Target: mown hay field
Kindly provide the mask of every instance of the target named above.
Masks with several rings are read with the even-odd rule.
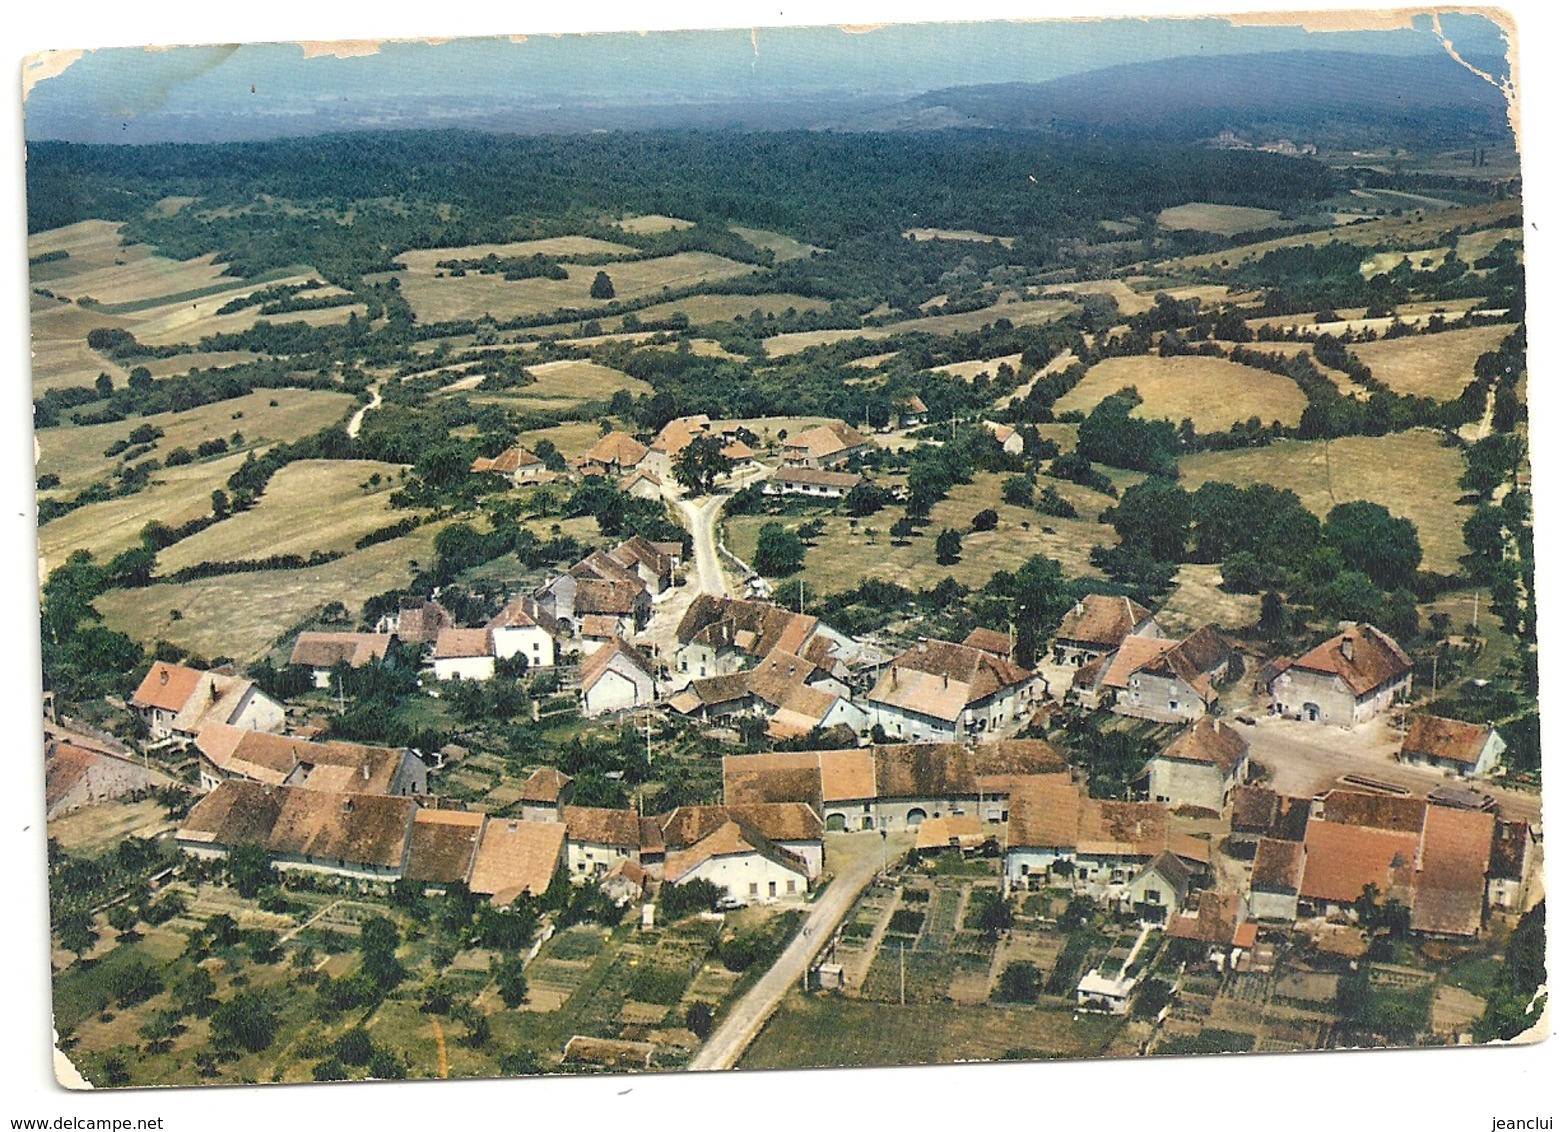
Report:
[[[1372,370],[1373,377],[1384,382],[1397,392],[1448,400],[1456,398],[1473,379],[1475,362],[1481,354],[1494,350],[1516,328],[1512,325],[1493,325],[1355,344],[1349,348]]]
[[[1274,210],[1200,202],[1192,202],[1164,209],[1156,221],[1161,228],[1172,231],[1190,230],[1230,236],[1243,232],[1270,227],[1280,220],[1281,213]]]
[[[1020,366],[1021,353],[1015,353],[990,359],[976,359],[934,367],[934,372],[943,373],[970,381],[980,374],[985,373],[991,378],[996,377],[1000,366],[1006,363],[1017,372]]]
[[[154,519],[174,527],[211,513],[211,491],[226,487],[226,481],[245,459],[244,453],[152,473],[152,486],[132,495],[85,505],[38,528],[40,576],[44,577],[76,549],[89,549],[100,563],[139,543],[141,529]]]
[[[285,466],[277,472],[255,505],[163,550],[158,556],[157,573],[165,575],[202,562],[220,562],[292,554],[308,557],[313,551],[351,551],[357,538],[409,516],[389,506],[389,495],[399,484],[403,466],[368,460],[301,460]]]
[[[542,314],[561,309],[588,309],[606,305],[604,301],[591,298],[590,290],[599,270],[606,270],[614,286],[616,300],[636,299],[657,293],[664,288],[688,286],[750,274],[756,268],[706,252],[683,252],[668,256],[608,264],[605,268],[574,264],[563,265],[568,277],[562,281],[540,278],[506,281],[502,275],[468,272],[463,278],[437,277],[426,271],[409,271],[402,276],[402,293],[422,321],[429,322],[479,318],[486,314],[500,320]]]
[[[150,345],[197,343],[209,335],[241,333],[262,321],[277,325],[296,323],[318,326],[345,324],[353,313],[364,320],[368,307],[361,302],[341,306],[268,315],[261,314],[259,305],[224,314],[217,313],[230,300],[266,287],[286,283],[301,283],[317,277],[307,274],[299,274],[263,283],[250,283],[196,299],[159,305],[138,313],[132,331],[139,340]],[[319,297],[346,294],[340,288],[322,287],[307,293]]]
[[[637,216],[625,216],[616,226],[629,233],[648,235],[695,227],[694,222],[670,216],[655,214]]]
[[[767,355],[771,357],[790,356],[813,346],[857,338],[873,341],[908,332],[924,332],[936,335],[973,331],[1004,318],[1016,325],[1050,322],[1076,309],[1076,304],[1068,300],[1056,299],[1018,300],[970,312],[922,317],[869,328],[808,331],[777,335],[765,340]]]
[[[434,559],[433,540],[443,523],[424,525],[412,534],[375,545],[320,566],[296,570],[273,570],[213,577],[180,584],[161,583],[138,589],[111,591],[95,601],[108,626],[146,644],[161,639],[206,656],[226,655],[247,662],[265,655],[279,636],[334,601],[341,601],[355,618],[366,597],[408,584],[411,577],[410,560],[427,564]]]
[[[524,409],[557,409],[575,407],[586,402],[606,402],[618,391],[625,390],[635,395],[652,393],[651,386],[620,371],[585,360],[567,359],[530,365],[526,369],[538,379],[534,383],[488,395],[479,394],[477,400],[511,404]]]
[[[491,254],[501,258],[536,256],[598,256],[609,257],[634,254],[637,250],[632,246],[585,236],[573,235],[501,243],[495,243],[404,251],[395,258],[411,275],[431,275],[444,270],[435,266],[442,261],[482,259]]]
[[[146,458],[165,459],[174,448],[183,447],[193,453],[200,442],[210,439],[229,439],[235,431],[243,433],[245,448],[271,442],[292,441],[313,433],[343,418],[354,400],[346,393],[290,388],[267,389],[186,410],[97,425],[60,427],[37,431],[39,474],[58,474],[62,485],[51,494],[70,494],[109,475],[122,461],[102,454],[114,442],[125,439],[135,429],[147,424],[164,432]]]
[[[910,237],[916,241],[946,240],[953,241],[980,242],[986,243],[997,241],[1006,248],[1012,248],[1016,239],[1011,236],[1000,236],[973,230],[958,230],[926,227],[910,229],[903,233],[903,237]]]
[[[1456,573],[1465,550],[1462,529],[1472,507],[1458,503],[1463,493],[1457,484],[1465,465],[1458,448],[1444,446],[1437,431],[1421,429],[1380,437],[1346,437],[1327,442],[1282,440],[1261,448],[1196,454],[1181,459],[1182,483],[1190,491],[1212,479],[1240,485],[1262,482],[1295,491],[1306,508],[1323,517],[1335,504],[1364,499],[1383,504],[1394,516],[1410,519],[1416,526],[1424,552],[1423,567],[1443,573]]]
[[[1234,423],[1257,417],[1266,424],[1277,419],[1289,427],[1298,424],[1307,399],[1295,383],[1285,377],[1218,358],[1195,356],[1138,356],[1107,359],[1092,368],[1081,381],[1055,404],[1056,410],[1090,412],[1099,402],[1127,386],[1135,386],[1143,400],[1133,414],[1146,419],[1161,418],[1177,423],[1189,417],[1200,432],[1224,431]]]
[[[1356,334],[1371,329],[1380,335],[1397,320],[1415,326],[1423,326],[1435,313],[1447,319],[1456,319],[1471,310],[1481,308],[1485,301],[1478,298],[1409,303],[1396,307],[1394,316],[1365,318],[1366,308],[1348,308],[1334,310],[1339,319],[1321,322],[1315,317],[1318,312],[1278,316],[1263,316],[1244,320],[1255,332],[1265,327],[1282,330],[1294,327],[1300,331],[1325,332],[1340,336],[1349,330]],[[1260,343],[1257,348],[1274,349],[1273,343]]]
[[[805,258],[822,249],[782,233],[761,229],[737,226],[731,226],[730,230],[761,250],[770,250],[778,262],[798,258]]]
[[[1519,220],[1520,201],[1508,200],[1463,207],[1418,211],[1399,217],[1385,217],[1360,223],[1342,225],[1259,242],[1221,251],[1181,257],[1161,265],[1168,268],[1203,269],[1256,259],[1277,248],[1307,245],[1321,246],[1334,240],[1363,245],[1386,243],[1404,247],[1418,247],[1436,243],[1451,230],[1475,225],[1480,226],[1504,220]]]

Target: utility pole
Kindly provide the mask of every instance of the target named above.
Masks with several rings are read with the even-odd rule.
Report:
[[[900,976],[899,1001],[900,1005],[904,1007],[905,1003],[905,944],[903,939],[900,945]]]

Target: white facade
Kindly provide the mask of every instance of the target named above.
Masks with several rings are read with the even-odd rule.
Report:
[[[624,710],[652,702],[654,698],[654,684],[651,677],[632,662],[616,658],[590,687],[582,692],[582,713],[589,717],[611,711]]]
[[[494,651],[496,659],[507,659],[519,654],[527,658],[528,669],[554,666],[556,662],[556,647],[554,639],[547,631],[536,625],[495,628],[491,630]]]
[[[437,679],[447,681],[459,678],[464,680],[483,681],[491,679],[494,674],[495,658],[491,656],[477,656],[473,657],[455,657],[437,658],[434,662],[434,672]]]
[[[620,861],[626,858],[639,862],[639,849],[626,846],[566,839],[565,846],[567,871],[572,882],[579,883],[604,875]]]
[[[1346,728],[1368,721],[1387,709],[1406,688],[1409,680],[1408,675],[1386,683],[1360,696],[1355,696],[1342,677],[1299,668],[1295,666],[1276,676],[1271,686],[1272,712],[1287,718],[1330,724]]]
[[[808,892],[808,878],[802,873],[778,863],[756,852],[710,857],[680,878],[678,884],[701,878],[727,890],[729,896],[752,903],[766,903],[776,900],[798,900]]]

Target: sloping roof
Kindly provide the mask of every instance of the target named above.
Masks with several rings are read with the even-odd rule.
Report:
[[[467,629],[447,628],[440,631],[436,640],[434,659],[454,659],[494,656],[492,637],[488,629]]]
[[[521,801],[526,802],[553,804],[558,801],[562,792],[572,784],[574,779],[556,768],[544,766],[534,771],[524,782],[521,789]]]
[[[807,866],[802,859],[776,845],[743,820],[730,816],[724,823],[698,842],[686,848],[668,853],[664,867],[664,877],[667,883],[676,884],[701,865],[714,858],[754,853],[807,879]]]
[[[963,710],[1004,690],[1024,684],[1034,678],[1033,673],[1003,658],[968,646],[937,640],[926,640],[918,643],[895,658],[881,675],[868,697],[871,701],[946,721],[955,721]]]
[[[875,768],[871,752],[862,748],[818,752],[813,754],[817,769],[819,795],[825,803],[873,798],[875,794]],[[797,799],[807,802],[808,798]]]
[[[662,479],[649,469],[639,467],[624,476],[617,482],[617,489],[622,492],[630,492],[639,482],[644,482],[661,491]]]
[[[617,616],[601,614],[585,614],[580,617],[579,635],[584,639],[607,640],[620,634],[620,622]]]
[[[1042,774],[1053,773],[1067,768],[1063,757],[1050,745],[1040,740],[1015,740],[985,745],[974,749],[955,743],[886,744],[873,747],[876,795],[881,798],[933,798],[980,794],[978,776]]]
[[[415,598],[401,599],[398,611],[396,634],[400,640],[422,644],[434,641],[441,630],[452,626],[454,622],[449,612],[436,602]]]
[[[481,812],[419,809],[414,815],[410,838],[408,860],[403,874],[410,879],[435,884],[451,884],[465,881],[471,871],[485,817]]]
[[[1119,689],[1126,689],[1131,676],[1176,646],[1177,642],[1169,639],[1129,636],[1124,639],[1116,652],[1112,654],[1100,683],[1104,686]]]
[[[1010,657],[1012,650],[1012,642],[1007,634],[986,627],[978,626],[972,630],[962,642],[963,646],[980,650],[1006,660]]]
[[[767,731],[773,738],[786,738],[807,734],[822,725],[829,714],[842,699],[836,694],[806,685],[794,684],[787,687],[768,724]]]
[[[1367,828],[1409,833],[1417,833],[1422,831],[1427,804],[1424,799],[1336,789],[1328,792],[1323,801],[1321,817],[1327,821]]]
[[[631,567],[635,564],[643,565],[660,576],[671,573],[673,566],[671,558],[643,536],[635,535],[608,552],[611,559],[627,567]]]
[[[786,451],[800,453],[808,458],[819,459],[826,458],[854,448],[865,446],[871,443],[870,439],[842,421],[835,421],[804,430],[788,437],[784,444]]]
[[[576,806],[570,805],[563,809],[563,825],[569,841],[638,849],[641,844],[640,819],[634,810]]]
[[[240,707],[254,689],[253,682],[247,679],[215,672],[199,673],[195,689],[172,721],[173,729],[188,734],[196,734],[208,723],[229,723],[238,713]]]
[[[1152,675],[1177,678],[1206,697],[1212,694],[1211,675],[1230,661],[1232,645],[1210,625],[1205,625],[1144,664],[1140,670]]]
[[[298,636],[288,663],[319,669],[327,669],[344,662],[354,668],[384,660],[392,634],[344,632],[323,632],[305,631]]]
[[[1302,843],[1278,840],[1266,837],[1259,840],[1256,852],[1251,881],[1251,889],[1259,891],[1294,894],[1299,891],[1303,872],[1304,848]]]
[[[136,707],[153,708],[177,713],[189,699],[204,673],[198,670],[157,660],[152,666],[132,697],[132,702]]]
[[[1235,728],[1207,715],[1182,731],[1164,748],[1159,757],[1204,764],[1216,767],[1224,777],[1229,777],[1246,756],[1249,749],[1249,742]]]
[[[1277,818],[1280,810],[1280,796],[1268,787],[1258,784],[1237,786],[1233,792],[1231,828],[1235,833],[1264,834],[1269,832]]]
[[[1429,806],[1422,835],[1421,854],[1412,894],[1410,927],[1415,931],[1449,935],[1472,936],[1480,930],[1485,903],[1486,881],[1496,819],[1492,813]]]
[[[649,678],[654,677],[654,666],[650,660],[620,637],[615,636],[582,661],[580,668],[581,687],[583,692],[588,691],[611,670],[618,669],[623,675],[626,665],[639,670]]]
[[[46,812],[52,813],[55,807],[83,779],[102,756],[97,753],[69,743],[60,742],[50,745],[47,750],[46,771]]]
[[[542,619],[553,619],[529,596],[521,596],[512,600],[493,618],[483,626],[488,630],[511,628],[543,627],[552,632],[554,627],[544,626]]]
[[[1164,805],[1152,802],[1126,802],[1091,799],[1087,798],[1082,805],[1078,851],[1089,854],[1131,856],[1150,856],[1169,846],[1168,811]]]
[[[737,648],[752,657],[763,657],[778,649],[794,655],[798,655],[818,627],[818,619],[810,615],[797,614],[770,603],[721,597],[704,594],[697,596],[678,624],[677,637],[681,643],[700,643],[716,649]]]
[[[820,840],[824,831],[823,823],[811,805],[795,802],[741,805],[707,806],[681,806],[659,819],[658,824],[665,846],[670,849],[681,849],[697,843],[729,820],[745,822],[769,840],[780,842]]]
[[[997,830],[974,814],[946,815],[927,818],[917,826],[915,847],[919,850],[943,849],[955,845],[965,849],[979,846],[990,837],[996,836]]]
[[[415,805],[410,799],[384,795],[348,794],[282,787],[283,803],[266,847],[279,854],[343,860],[351,863],[390,868],[401,867],[405,857]]]
[[[822,756],[815,752],[780,752],[768,754],[730,755],[723,757],[723,798],[729,804],[742,804],[795,801],[822,808]],[[863,751],[868,766],[867,779],[868,791],[860,797],[872,797],[872,764]]]
[[[1314,820],[1309,823],[1304,842],[1305,858],[1300,894],[1304,898],[1348,905],[1361,896],[1367,884],[1374,884],[1382,895],[1404,899],[1409,890],[1414,868],[1419,838],[1419,834],[1370,829],[1324,820]]]
[[[208,724],[196,734],[195,746],[214,766],[226,773],[261,782],[369,794],[389,793],[406,756],[404,749],[380,747],[342,741],[317,742],[222,724]]]
[[[563,824],[556,822],[533,822],[491,817],[485,822],[468,884],[471,892],[490,896],[493,904],[506,905],[524,893],[540,895],[545,891],[558,869],[564,846],[566,832]]]
[[[1489,879],[1520,881],[1524,879],[1525,860],[1530,846],[1531,835],[1528,823],[1522,820],[1509,821],[1501,819],[1495,822],[1490,852],[1488,874]]]
[[[1492,733],[1492,727],[1429,715],[1417,715],[1412,717],[1400,751],[1403,758],[1412,755],[1461,763],[1472,767],[1477,763]]]
[[[1193,913],[1174,916],[1167,923],[1166,934],[1172,938],[1182,938],[1222,946],[1234,945],[1242,917],[1242,900],[1237,894],[1207,890],[1199,893]]]
[[[651,446],[652,450],[664,453],[673,458],[677,458],[696,436],[703,435],[710,430],[710,418],[704,414],[676,418],[664,425]]]
[[[601,437],[584,455],[580,463],[594,463],[608,466],[631,467],[640,463],[650,450],[632,436],[620,431],[613,431]]]
[[[616,580],[589,577],[577,579],[574,607],[577,615],[596,614],[607,614],[617,616],[626,616],[634,613],[642,595],[646,593],[644,585],[637,580]]]
[[[1153,872],[1159,874],[1177,887],[1186,891],[1193,877],[1193,870],[1184,860],[1171,851],[1163,850],[1147,862],[1137,873],[1134,880]]]
[[[227,847],[249,844],[268,846],[271,833],[282,808],[284,788],[243,780],[230,780],[224,782],[195,804],[182,822],[175,836],[180,840],[192,840]]]
[[[1076,785],[1047,777],[1017,788],[1011,793],[1007,843],[1009,848],[1074,848],[1079,842],[1082,813],[1085,797]]]
[[[519,446],[512,446],[494,458],[479,457],[474,460],[470,469],[472,473],[492,472],[512,475],[524,467],[541,467],[544,463],[535,454]]]
[[[1147,609],[1128,598],[1091,594],[1082,598],[1063,619],[1054,636],[1059,640],[1084,644],[1108,650],[1116,649],[1135,628],[1151,616]]]
[[[1412,668],[1409,659],[1394,640],[1366,622],[1360,622],[1322,643],[1296,660],[1292,667],[1327,675],[1341,677],[1354,694],[1359,697],[1407,675]]]
[[[855,473],[796,466],[781,466],[770,477],[773,482],[832,488],[847,492],[864,482],[864,477]]]

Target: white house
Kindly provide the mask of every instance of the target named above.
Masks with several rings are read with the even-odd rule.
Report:
[[[996,422],[984,420],[982,425],[994,438],[1004,453],[1012,455],[1021,455],[1024,451],[1024,438],[1014,427]]]
[[[643,840],[641,820],[633,810],[627,810],[567,805],[562,808],[562,821],[565,832],[565,866],[572,882],[580,883],[606,875],[618,862],[626,859],[640,863]]]
[[[653,663],[619,636],[614,638],[587,657],[580,666],[582,714],[591,717],[607,712],[648,705],[657,698]]]
[[[1141,778],[1148,781],[1148,798],[1174,807],[1188,805],[1221,813],[1230,802],[1235,788],[1247,779],[1249,743],[1235,727],[1205,715],[1176,736],[1170,744],[1148,762]]]
[[[457,679],[485,681],[494,677],[495,651],[492,637],[489,629],[442,629],[436,639],[433,662],[435,677],[443,681]]]
[[[658,819],[665,851],[669,856],[696,846],[729,822],[735,822],[753,838],[757,835],[803,863],[809,880],[817,879],[823,868],[825,851],[823,838],[824,824],[813,806],[800,802],[716,805],[714,806],[681,806]]]
[[[525,656],[528,669],[552,667],[558,662],[555,635],[545,626],[557,622],[528,595],[513,600],[494,618],[485,627],[490,636],[495,660],[508,659],[517,655]]]
[[[330,686],[331,671],[337,664],[346,664],[353,669],[383,662],[394,635],[387,633],[328,632],[306,631],[297,637],[288,664],[310,668],[315,688],[324,689]]]
[[[736,899],[759,903],[801,899],[809,890],[808,866],[803,860],[775,845],[744,822],[729,819],[697,843],[687,848],[668,852],[664,869],[664,883],[679,885],[697,879],[707,880]]]
[[[804,466],[783,466],[775,471],[763,484],[762,492],[767,495],[801,495],[807,497],[829,499],[841,499],[866,480],[856,473],[834,471]]]
[[[215,722],[260,731],[281,732],[286,724],[285,708],[245,678],[216,671],[208,672],[160,661],[155,662],[131,698],[131,706],[146,724],[155,743],[189,744],[204,725]]]
[[[1297,918],[1299,900],[1306,857],[1303,843],[1263,837],[1258,841],[1250,883],[1249,910],[1254,919],[1292,922]]]
[[[1042,697],[1040,678],[1035,673],[982,650],[954,643],[930,639],[916,644],[890,662],[866,698],[870,716],[891,738],[915,742],[945,742],[992,735],[1006,725],[1028,718]]]
[[[229,779],[240,778],[269,784],[349,793],[409,796],[429,794],[427,765],[410,749],[374,746],[342,741],[315,742],[295,736],[271,734],[223,724],[208,724],[196,737],[194,745],[199,753],[198,770],[202,787],[210,791]]]

